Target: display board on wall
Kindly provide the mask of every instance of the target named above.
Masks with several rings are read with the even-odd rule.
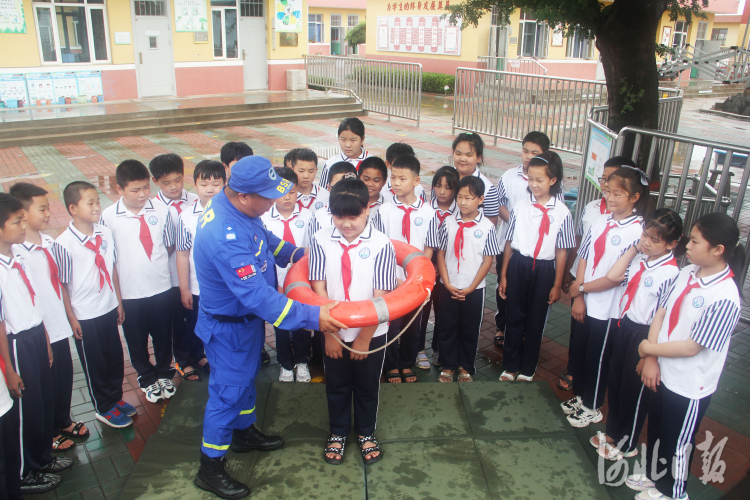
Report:
[[[302,16],[303,7],[302,0],[275,0],[275,8],[274,27],[277,32],[299,33],[303,31]]]
[[[23,74],[0,74],[0,106],[7,108],[15,108],[27,106],[29,101],[26,86],[25,78]]]
[[[75,72],[61,72],[57,73],[53,73],[53,85],[56,104],[71,104],[77,102],[78,90],[77,82]]]
[[[604,168],[604,164],[610,157],[614,139],[597,128],[592,126],[587,151],[585,177],[599,189],[600,187],[599,179],[603,174]]]
[[[55,104],[55,98],[52,74],[48,72],[46,73],[29,73],[25,75],[29,99],[29,106],[41,106]]]
[[[208,31],[208,26],[206,4],[205,0],[174,0],[175,16],[175,28],[177,32],[189,32]]]
[[[24,10],[23,5],[23,0],[0,0],[0,33],[27,33],[26,27]]]
[[[450,24],[448,19],[440,19],[440,15],[410,15],[405,16],[377,16],[377,50],[385,51],[459,56],[461,52],[461,41],[460,18],[457,24]]]
[[[76,73],[79,96],[84,94],[86,97],[86,102],[104,102],[101,72],[99,71],[80,71]]]
[[[101,71],[72,71],[68,72],[48,72],[8,74],[0,74],[0,108],[16,108],[28,106],[61,105],[89,102],[104,102],[104,95]]]

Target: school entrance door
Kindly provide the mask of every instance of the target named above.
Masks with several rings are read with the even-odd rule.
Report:
[[[167,1],[146,2],[135,0],[133,4],[135,61],[138,84],[139,96],[142,97],[175,96],[175,82],[170,17]]]
[[[263,0],[240,0],[240,40],[241,56],[243,63],[244,90],[264,90],[268,88],[267,43],[266,19],[264,15],[264,5]]]

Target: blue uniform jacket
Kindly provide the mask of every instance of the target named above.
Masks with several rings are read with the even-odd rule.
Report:
[[[224,330],[211,315],[238,316],[253,315],[280,328],[293,331],[301,328],[317,330],[319,326],[319,307],[292,301],[277,291],[274,263],[286,267],[295,248],[267,231],[259,218],[250,218],[235,208],[222,191],[209,200],[197,225],[194,249],[194,261],[200,289],[200,308],[195,333],[207,344],[214,335]],[[262,322],[252,322],[260,327],[260,334],[264,335]],[[301,250],[296,257],[302,258]]]

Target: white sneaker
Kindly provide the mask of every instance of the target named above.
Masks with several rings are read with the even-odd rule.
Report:
[[[578,428],[584,428],[593,423],[596,423],[601,421],[603,417],[600,411],[596,410],[592,413],[588,411],[581,406],[576,412],[567,416],[567,419],[572,426]]]
[[[176,388],[170,379],[163,378],[158,380],[158,384],[160,385],[165,399],[171,399],[176,392]]]
[[[638,491],[642,491],[651,489],[655,488],[655,483],[649,479],[646,474],[635,474],[627,477],[626,482],[626,486],[633,490]]]
[[[158,382],[156,382],[145,388],[141,389],[145,393],[147,401],[151,403],[157,403],[163,399],[164,399],[161,386]]]
[[[580,396],[576,396],[575,398],[562,402],[560,405],[563,411],[567,416],[574,413],[581,407],[582,403]]]
[[[308,367],[306,363],[295,364],[295,369],[296,381],[305,383],[311,381],[311,376]]]
[[[291,370],[287,370],[282,367],[281,370],[279,378],[280,383],[281,382],[294,382],[294,372]]]
[[[637,500],[652,500],[656,499],[667,500],[688,500],[688,495],[686,494],[678,499],[673,498],[662,494],[655,488],[644,490],[637,494],[634,498]]]

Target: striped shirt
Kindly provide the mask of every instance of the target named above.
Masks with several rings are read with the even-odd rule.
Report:
[[[162,204],[170,209],[172,220],[176,228],[179,218],[180,213],[187,210],[199,199],[196,193],[190,193],[183,189],[180,200],[173,200],[165,196],[161,190],[158,193],[152,200],[157,204]],[[179,282],[176,264],[176,251],[169,256],[169,266],[170,278],[172,287],[179,287]],[[177,207],[178,202],[180,206],[179,211]]]
[[[485,187],[484,198],[484,202],[480,208],[486,217],[495,217],[499,215],[500,200],[497,188],[477,167],[472,175],[480,178],[483,182]],[[431,201],[436,201],[436,195],[433,189],[431,196]]]
[[[672,252],[668,253],[655,261],[649,262],[649,257],[644,254],[640,253],[634,257],[625,272],[625,278],[621,285],[626,288],[630,280],[640,269],[641,263],[645,264],[644,270],[640,277],[638,287],[626,313],[627,317],[637,324],[650,325],[662,299],[671,285],[672,280],[678,275],[679,269]],[[629,299],[627,295],[623,295],[620,302],[621,315],[624,307]]]
[[[659,332],[658,343],[691,339],[704,347],[696,356],[684,358],[658,358],[662,382],[672,391],[691,400],[703,398],[715,392],[727,356],[731,335],[739,320],[740,314],[740,296],[735,282],[730,276],[730,270],[728,266],[719,273],[700,279],[696,278],[696,274],[701,268],[695,265],[689,265],[682,269],[663,296],[660,305],[666,309],[666,316]],[[699,286],[693,289],[683,298],[680,309],[678,323],[669,335],[669,319],[676,300],[690,283],[695,283],[697,279]]]
[[[193,255],[193,245],[198,221],[204,212],[200,200],[196,200],[190,208],[182,211],[180,215],[177,230],[176,250],[181,251],[190,251],[189,258],[189,264],[190,268],[189,277],[189,288],[192,295],[200,296],[200,291],[197,279],[195,265]]]
[[[325,281],[329,298],[335,300],[345,300],[346,296],[343,283],[342,259],[344,250],[341,245],[357,245],[347,251],[351,262],[351,283],[349,290],[350,301],[368,300],[374,298],[374,290],[394,290],[397,286],[395,249],[386,235],[374,228],[372,224],[368,223],[361,234],[351,243],[346,240],[336,228],[321,230],[314,234],[310,244],[309,263],[309,280]],[[351,328],[346,330],[340,330],[339,334],[343,341],[352,342],[358,335],[361,328]],[[388,328],[388,322],[379,325],[373,336],[386,335]]]
[[[345,155],[343,151],[341,151],[327,160],[326,161],[322,169],[320,178],[319,185],[323,187],[327,187],[330,181],[329,176],[329,170],[333,164],[340,162],[347,162],[353,165],[358,170],[360,163],[365,159],[370,156],[368,152],[363,148],[362,148],[359,156],[355,158],[350,158]]]
[[[511,242],[511,248],[525,256],[533,258],[535,249],[539,238],[539,231],[543,216],[542,211],[533,205],[537,203],[532,193],[528,195],[515,206],[511,212],[506,240]],[[549,234],[544,237],[537,259],[542,260],[555,260],[557,249],[575,248],[576,244],[573,219],[567,206],[556,197],[551,197],[545,205],[550,222]]]

